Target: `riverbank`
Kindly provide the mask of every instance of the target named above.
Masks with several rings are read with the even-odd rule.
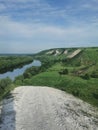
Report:
[[[18,86],[14,83],[15,78],[20,75],[24,75],[22,74],[29,68],[33,66],[41,66],[41,62],[37,60],[33,60],[33,62],[29,64],[25,65],[21,68],[14,69],[12,72],[9,71],[3,74],[0,74],[0,100],[1,100],[7,96],[10,92],[12,90],[16,87]]]
[[[33,57],[29,56],[0,56],[0,74],[2,74],[8,71],[12,71],[17,68],[20,68],[27,64],[31,63],[33,61]]]
[[[9,77],[13,82],[17,76],[22,75],[23,75],[23,74],[26,70],[27,69],[33,66],[40,66],[41,64],[41,62],[37,60],[33,60],[33,62],[27,63],[25,63],[25,65],[20,67],[19,69],[19,67],[13,70],[14,71],[9,71],[3,74],[0,74],[0,79],[6,78]]]

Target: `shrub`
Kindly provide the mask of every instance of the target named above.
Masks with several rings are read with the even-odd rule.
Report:
[[[96,99],[98,99],[98,94],[94,93],[93,92],[93,97]]]
[[[80,95],[79,90],[73,90],[72,93],[74,96],[78,96],[79,98],[79,93]]]
[[[62,75],[68,74],[68,69],[65,69],[61,71],[60,70],[59,74]]]
[[[91,75],[92,78],[98,78],[98,71],[93,71]]]
[[[90,79],[90,75],[86,73],[85,75],[81,76],[83,79],[89,80]]]
[[[68,74],[68,72],[69,74],[68,69],[64,69],[63,72],[64,74]]]
[[[4,78],[6,79],[1,79],[0,82],[0,89],[4,89],[3,90],[11,84],[12,82],[10,78]]]

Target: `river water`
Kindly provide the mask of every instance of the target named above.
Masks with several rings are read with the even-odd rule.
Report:
[[[0,79],[2,79],[8,77],[13,80],[16,78],[14,77],[16,77],[23,74],[27,68],[29,68],[33,66],[41,66],[41,62],[37,60],[34,60],[32,63],[25,65],[21,68],[14,69],[13,71],[9,71],[3,74],[0,74]]]

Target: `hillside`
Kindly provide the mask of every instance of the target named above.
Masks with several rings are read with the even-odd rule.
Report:
[[[75,69],[76,69],[74,73],[75,73],[80,76],[80,75],[82,76],[84,74],[89,74],[93,77],[96,78],[94,77],[98,78],[98,48],[96,47],[94,48],[64,48],[66,49],[62,48],[52,49],[43,51],[37,54],[36,57],[44,57],[48,59],[52,59],[57,60],[61,62],[62,62],[62,64],[66,66],[75,67]]]
[[[26,71],[23,75],[16,78],[14,82],[14,84],[19,85],[28,85],[41,86],[45,86],[54,87],[62,90],[72,94],[73,95],[82,99],[83,100],[88,102],[98,107],[98,49],[97,47],[95,48],[59,48],[47,50],[41,52],[33,56],[34,59],[37,59],[41,61],[42,62],[42,66],[40,67],[32,67],[26,70]]]

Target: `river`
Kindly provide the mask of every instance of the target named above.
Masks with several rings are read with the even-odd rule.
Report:
[[[2,79],[8,77],[12,80],[16,79],[14,78],[16,77],[23,74],[27,68],[29,68],[33,66],[41,66],[41,62],[37,60],[34,60],[32,63],[25,65],[21,68],[14,69],[13,71],[9,71],[3,74],[0,74],[0,79]]]

